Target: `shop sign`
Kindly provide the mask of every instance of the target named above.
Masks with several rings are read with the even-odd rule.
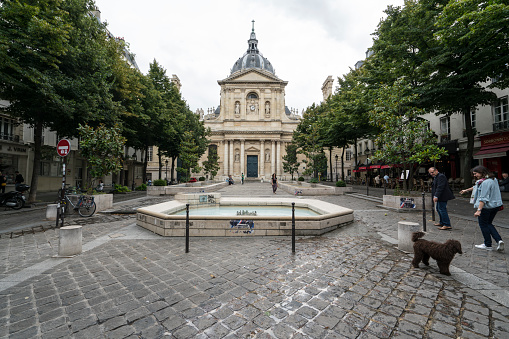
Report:
[[[509,144],[509,133],[498,133],[498,134],[486,136],[481,137],[481,143],[482,147],[501,144]]]

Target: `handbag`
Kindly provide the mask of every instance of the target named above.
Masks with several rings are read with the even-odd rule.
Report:
[[[4,183],[1,184],[1,186],[5,187],[6,185],[5,181]]]
[[[504,206],[502,205],[498,207],[498,211],[500,211],[504,210]]]

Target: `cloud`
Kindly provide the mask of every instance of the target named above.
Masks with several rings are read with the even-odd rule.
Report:
[[[146,0],[142,2],[131,0],[95,0],[113,35],[125,37],[142,72],[146,73],[151,62],[155,59],[166,69],[169,76],[176,74],[182,82],[182,93],[193,111],[200,108],[218,107],[220,88],[216,81],[226,78],[236,60],[245,53],[251,29],[251,20],[255,19],[255,32],[259,41],[258,47],[262,53],[273,64],[277,76],[289,82],[286,91],[286,105],[301,110],[314,102],[319,103],[322,99],[321,87],[328,74],[336,78],[346,73],[359,60],[364,59],[364,53],[371,44],[371,34],[384,15],[383,11],[389,4],[402,5],[404,0],[369,0],[347,1],[343,0],[299,1],[266,0],[250,1],[221,0],[169,1]]]

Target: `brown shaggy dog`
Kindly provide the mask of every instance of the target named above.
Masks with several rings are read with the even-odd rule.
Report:
[[[426,265],[429,266],[429,259],[430,257],[436,260],[441,274],[450,275],[449,268],[450,264],[456,253],[462,254],[462,250],[461,243],[456,240],[448,240],[443,244],[427,240],[421,239],[425,234],[422,232],[412,232],[412,237],[414,252],[414,258],[412,262],[413,267],[418,268],[421,261]]]

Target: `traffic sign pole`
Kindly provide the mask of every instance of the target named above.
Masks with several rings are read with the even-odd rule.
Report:
[[[70,141],[66,139],[61,139],[57,145],[57,154],[63,158],[63,165],[62,186],[60,200],[57,207],[57,227],[58,225],[58,218],[61,217],[61,227],[65,226],[64,225],[64,219],[65,209],[63,206],[65,194],[66,176],[66,166],[67,162],[66,160],[69,153],[71,149]],[[63,207],[63,211],[62,210]]]

